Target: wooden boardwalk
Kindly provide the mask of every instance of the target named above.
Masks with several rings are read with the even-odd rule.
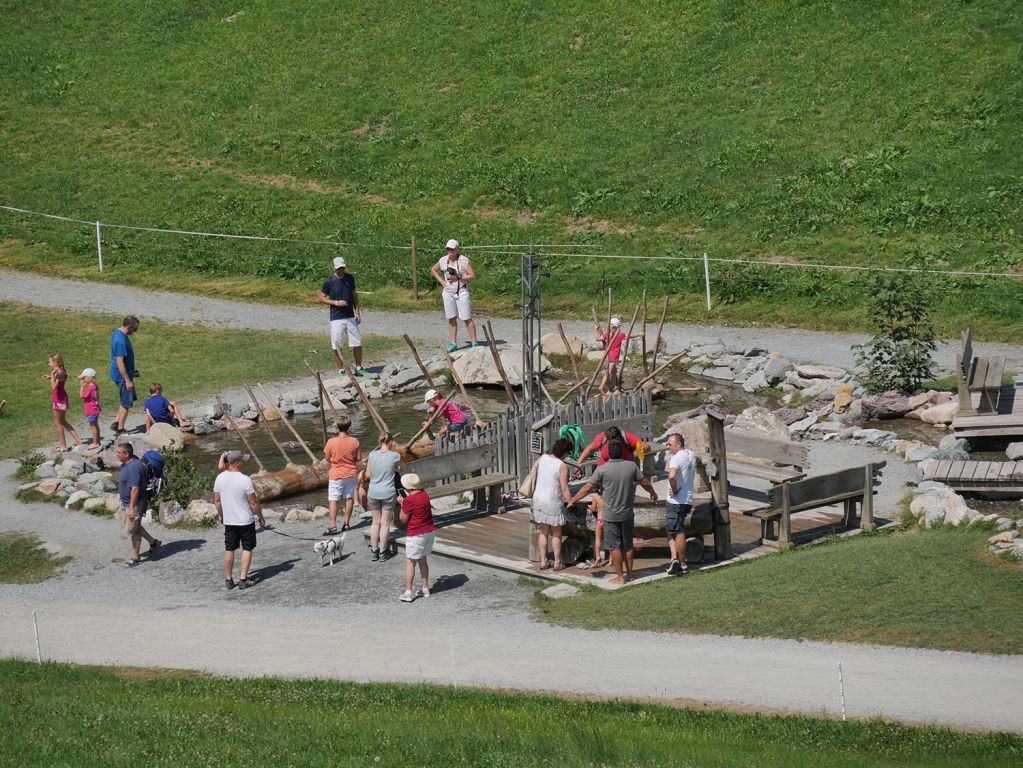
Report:
[[[1023,393],[1019,386],[1010,384],[1001,386],[994,411],[975,415],[958,415],[953,418],[952,429],[956,437],[972,438],[981,437],[999,437],[1023,435]],[[981,400],[983,393],[975,392],[971,394],[971,404],[973,409],[983,408]]]
[[[1023,462],[1008,461],[1004,462],[976,461],[945,461],[929,460],[920,464],[924,474],[924,480],[932,480],[943,483],[957,490],[980,492],[992,492],[1023,493]]]

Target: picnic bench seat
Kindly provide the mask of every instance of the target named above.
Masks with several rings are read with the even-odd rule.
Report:
[[[1005,356],[974,356],[971,329],[967,327],[962,333],[960,350],[957,354],[957,364],[956,369],[959,400],[959,415],[975,415],[979,413],[993,413],[997,411],[997,402],[1005,366]],[[979,408],[973,408],[972,397],[973,392],[980,392]]]
[[[856,504],[860,505],[860,527],[864,530],[873,530],[873,489],[880,481],[881,471],[887,462],[882,461],[814,477],[797,480],[786,480],[768,490],[768,507],[743,513],[761,520],[761,544],[781,548],[792,547],[791,514],[844,502],[843,527],[850,527],[856,515]]]
[[[769,480],[774,483],[805,478],[805,469],[808,465],[808,446],[793,441],[766,437],[737,429],[728,428],[724,429],[728,473]]]
[[[407,466],[407,471],[418,475],[432,498],[436,498],[473,493],[473,509],[495,513],[500,511],[501,493],[504,484],[517,480],[516,475],[484,471],[496,467],[498,462],[498,451],[496,442],[481,445],[437,456],[428,457],[411,462]]]

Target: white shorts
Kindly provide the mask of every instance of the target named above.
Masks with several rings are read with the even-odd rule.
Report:
[[[354,497],[357,486],[358,476],[348,477],[349,478],[333,479],[329,480],[328,491],[328,501],[348,500]]]
[[[360,327],[354,318],[346,318],[348,319],[330,320],[330,331],[331,345],[332,349],[337,350],[343,349],[346,337],[347,337],[349,347],[359,347],[362,345]]]
[[[435,530],[425,533],[409,537],[407,537],[405,542],[406,556],[409,560],[418,560],[427,556],[432,552],[435,538]]]
[[[458,294],[443,292],[443,299],[445,315],[448,320],[452,319],[456,317],[464,321],[468,321],[472,318],[469,292],[466,288],[462,288]]]

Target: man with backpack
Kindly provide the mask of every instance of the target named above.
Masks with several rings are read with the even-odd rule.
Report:
[[[116,447],[116,455],[121,464],[118,482],[118,488],[120,505],[119,516],[123,516],[124,529],[131,539],[131,557],[122,566],[126,568],[133,568],[140,564],[140,545],[143,538],[149,543],[148,553],[152,558],[162,543],[147,532],[142,525],[142,517],[148,505],[147,476],[146,470],[141,461],[134,454],[134,448],[130,442],[123,442]]]

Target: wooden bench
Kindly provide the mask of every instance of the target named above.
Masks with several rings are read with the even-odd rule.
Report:
[[[504,484],[517,479],[515,475],[503,473],[484,473],[484,471],[496,467],[498,462],[497,443],[489,443],[475,447],[454,451],[447,454],[420,459],[407,464],[407,472],[418,474],[425,488],[433,498],[473,493],[473,509],[495,513],[500,511],[501,491]]]
[[[883,461],[828,474],[799,480],[784,481],[768,491],[769,506],[764,509],[751,511],[745,514],[761,519],[762,544],[782,548],[792,548],[791,523],[791,514],[831,505],[840,502],[844,504],[843,527],[850,527],[856,515],[856,505],[860,504],[860,527],[864,530],[873,530],[873,488],[880,483],[881,469],[887,464]]]
[[[724,429],[728,473],[765,479],[775,483],[803,478],[808,464],[808,446],[792,441],[766,437],[737,429],[728,428]]]
[[[1001,381],[1005,366],[1005,358],[1001,356],[983,357],[974,355],[971,330],[967,327],[962,333],[960,350],[957,354],[956,370],[959,400],[958,414],[963,415],[974,415],[982,413],[993,413],[997,411],[998,394],[1001,388]],[[979,408],[972,407],[972,392],[980,392]]]

